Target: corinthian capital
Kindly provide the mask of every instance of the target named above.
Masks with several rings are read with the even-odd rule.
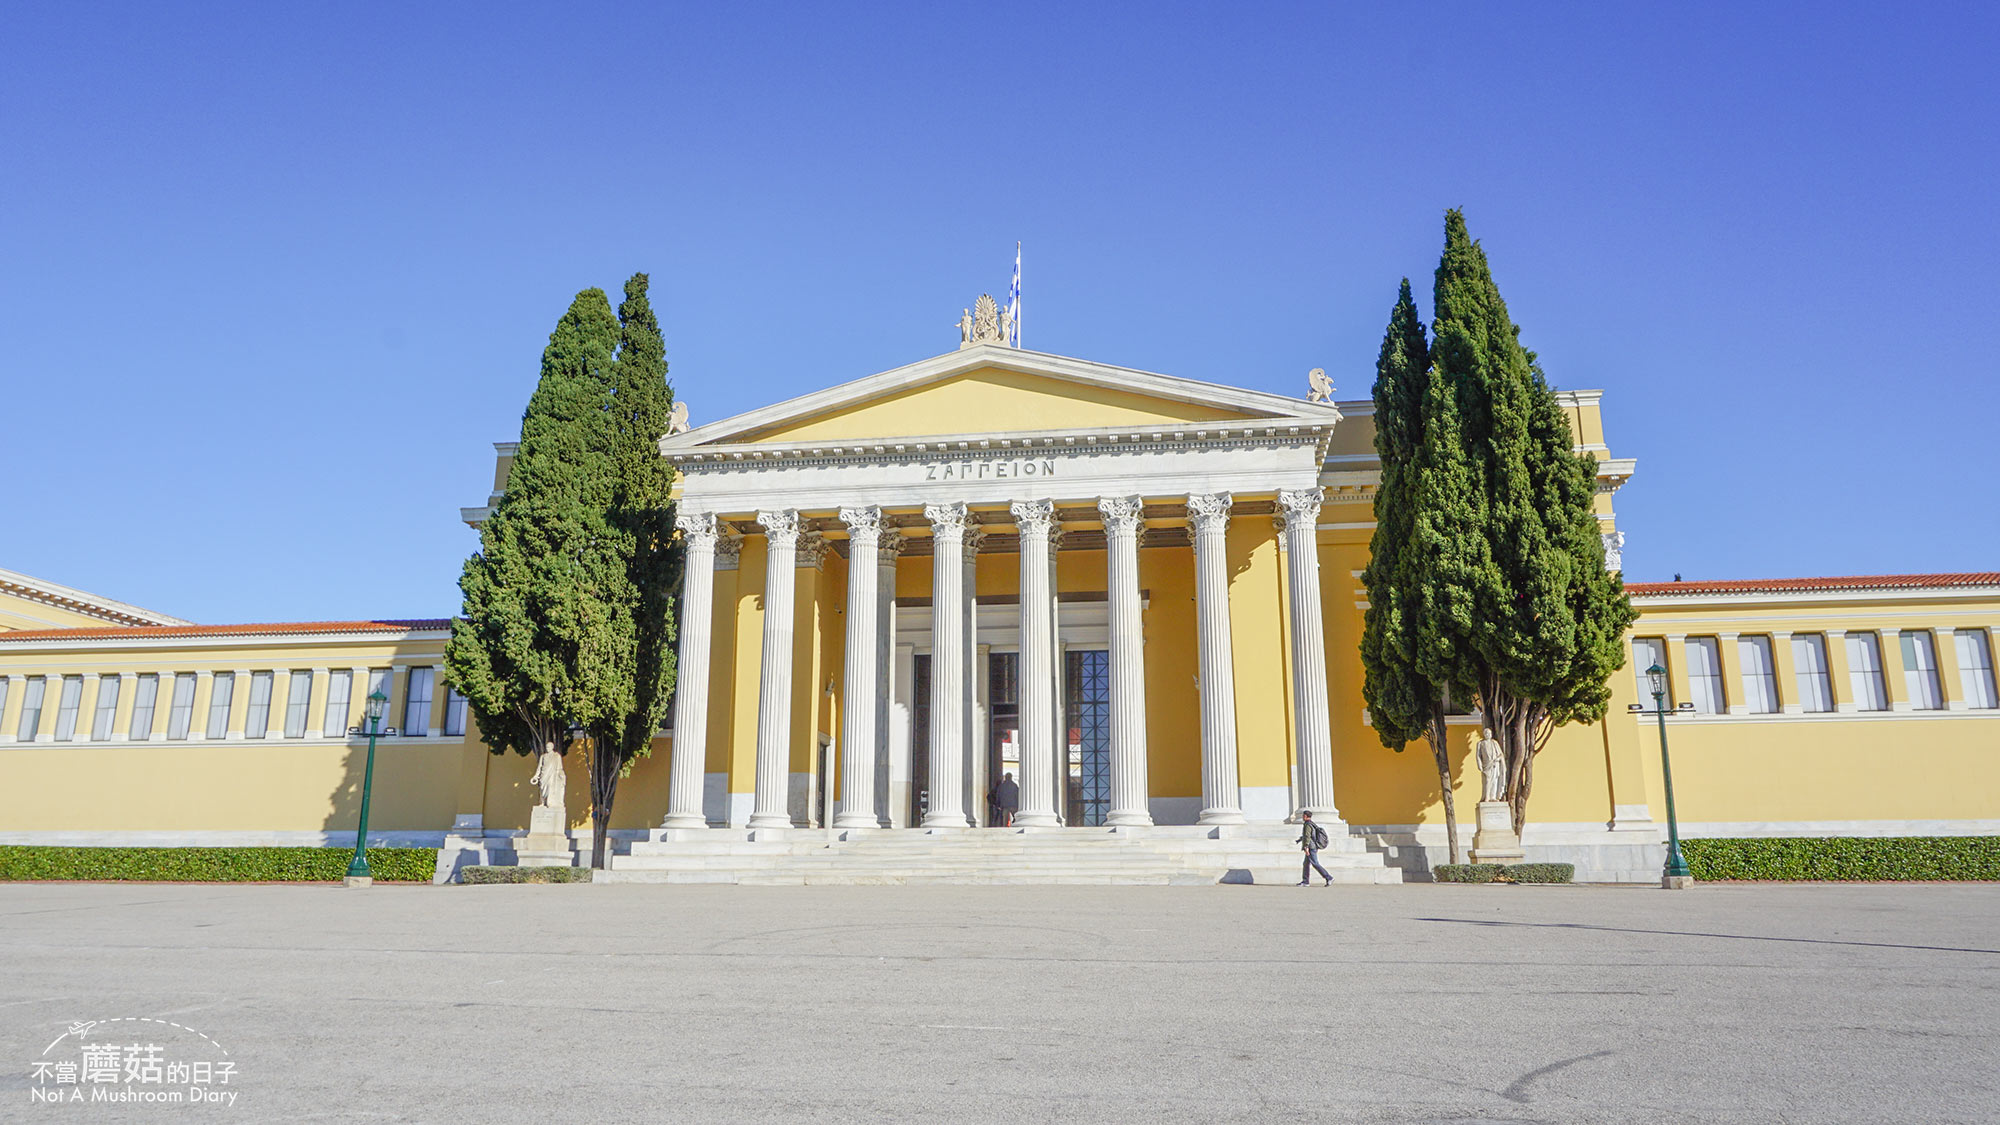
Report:
[[[774,546],[791,546],[796,544],[799,533],[799,517],[796,510],[759,511],[756,516],[756,522],[765,529],[768,541]]]
[[[1141,525],[1142,501],[1139,496],[1115,498],[1101,498],[1098,503],[1104,529],[1109,536],[1126,536],[1136,534]]]
[[[839,517],[846,526],[852,538],[858,541],[878,538],[881,532],[882,524],[882,513],[879,506],[870,505],[862,507],[844,507],[839,510]]]
[[[936,536],[963,536],[968,518],[967,506],[962,502],[930,503],[925,505],[924,512],[926,518],[930,523]]]
[[[1046,537],[1050,530],[1054,515],[1054,502],[1050,500],[1016,501],[1010,504],[1010,511],[1020,533],[1024,538],[1029,536]]]
[[[1220,532],[1226,528],[1233,499],[1228,492],[1210,494],[1195,494],[1188,497],[1187,508],[1190,521],[1197,533]]]
[[[676,526],[681,532],[687,545],[693,548],[714,548],[718,540],[716,517],[713,513],[678,513],[676,517]]]
[[[1287,526],[1300,525],[1310,529],[1316,520],[1322,504],[1322,489],[1315,487],[1310,489],[1280,490],[1277,495],[1278,508]]]
[[[798,548],[795,565],[801,568],[819,568],[823,562],[829,543],[821,532],[809,531],[798,535]]]

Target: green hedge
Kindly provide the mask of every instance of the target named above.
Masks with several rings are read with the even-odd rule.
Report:
[[[586,883],[592,880],[592,869],[585,867],[561,867],[466,866],[459,873],[463,884],[531,884]]]
[[[1682,853],[1696,880],[1875,881],[2000,881],[2000,837],[1782,838],[1724,838],[1681,840]]]
[[[352,857],[352,848],[284,847],[60,847],[0,845],[0,881],[296,882],[340,881]],[[436,869],[437,849],[371,847],[367,854],[372,875],[377,881],[430,882]]]
[[[1432,872],[1434,882],[1444,883],[1475,883],[1508,882],[1524,884],[1556,884],[1573,882],[1574,865],[1566,863],[1517,863],[1508,865],[1496,864],[1449,864],[1436,866]]]

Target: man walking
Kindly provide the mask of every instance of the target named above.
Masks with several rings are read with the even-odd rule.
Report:
[[[1328,845],[1329,840],[1325,830],[1313,822],[1311,811],[1301,811],[1302,833],[1298,840],[1304,851],[1301,880],[1297,886],[1309,886],[1312,871],[1316,870],[1325,881],[1325,885],[1330,887],[1332,883],[1331,875],[1321,864],[1317,857],[1319,851]]]
[[[1011,772],[1006,772],[994,787],[990,798],[995,810],[995,823],[1002,827],[1010,827],[1019,807],[1019,787],[1012,777]]]

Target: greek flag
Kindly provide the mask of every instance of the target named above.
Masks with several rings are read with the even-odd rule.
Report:
[[[1019,348],[1021,344],[1020,318],[1021,312],[1021,259],[1020,244],[1017,240],[1017,250],[1008,308],[1009,318],[1009,346]]]

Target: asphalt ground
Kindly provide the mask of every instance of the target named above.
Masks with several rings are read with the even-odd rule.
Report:
[[[684,887],[637,885],[336,887],[0,884],[0,1121],[868,1122],[907,1121],[1985,1122],[2000,1119],[2000,885],[1704,886],[1688,892],[1592,887]],[[173,1105],[34,1100],[36,1067],[92,1040],[160,1045],[167,1062],[227,1052],[234,1102]]]

